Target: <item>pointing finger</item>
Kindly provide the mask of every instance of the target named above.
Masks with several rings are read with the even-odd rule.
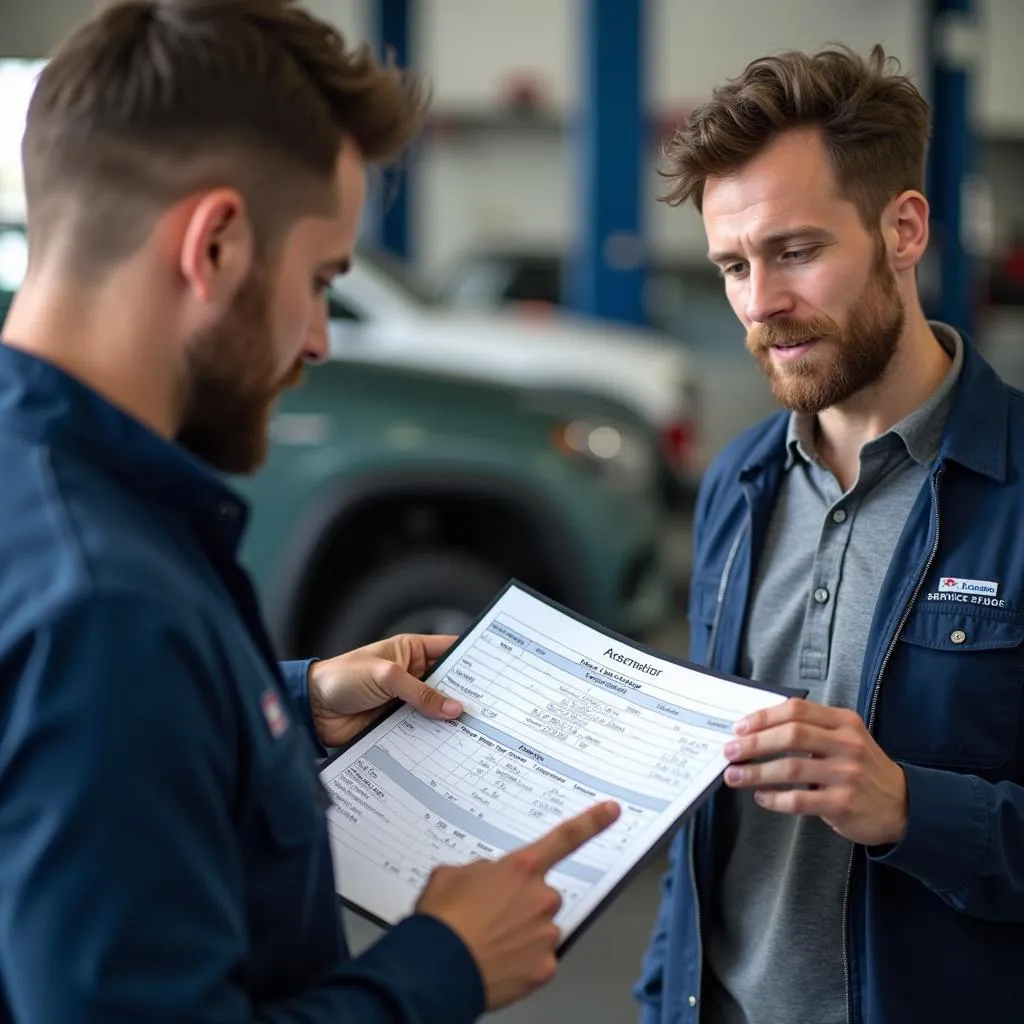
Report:
[[[510,855],[526,863],[531,869],[542,875],[559,863],[606,829],[617,820],[621,812],[620,806],[612,800],[595,805],[578,815],[563,822],[536,841]]]

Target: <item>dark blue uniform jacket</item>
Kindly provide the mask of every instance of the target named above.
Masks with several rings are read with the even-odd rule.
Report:
[[[278,665],[268,641],[249,579],[236,558],[248,510],[232,490],[200,464],[52,366],[0,344],[0,1021],[116,1024],[244,1021],[349,1024],[461,1024],[475,1020],[485,1009],[480,975],[466,948],[446,925],[425,916],[410,917],[363,957],[351,959],[341,927],[306,695],[307,662]]]

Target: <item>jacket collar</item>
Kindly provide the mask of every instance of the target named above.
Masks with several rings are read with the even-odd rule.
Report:
[[[238,553],[249,512],[247,504],[218,474],[183,448],[162,438],[78,380],[51,363],[0,342],[0,425],[31,443],[76,449],[118,481],[123,488],[187,520],[203,539],[230,555]]]
[[[1007,479],[1009,400],[1009,392],[1006,385],[969,339],[964,338],[964,365],[939,453],[939,460],[954,461],[971,470],[999,482]]]
[[[1006,481],[1009,396],[1006,385],[977,350],[969,338],[961,335],[963,342],[963,366],[938,454],[938,461],[952,461],[999,482]],[[741,479],[751,478],[770,468],[782,468],[787,457],[788,412],[782,412],[772,417],[761,430],[740,471]]]
[[[758,433],[757,439],[749,452],[740,472],[740,479],[751,478],[770,468],[783,468],[787,455],[787,441],[790,419],[790,413],[783,411],[772,416]]]

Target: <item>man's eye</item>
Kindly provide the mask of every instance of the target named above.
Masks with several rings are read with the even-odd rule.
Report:
[[[783,259],[792,262],[804,262],[812,258],[816,254],[817,249],[813,247],[789,250],[783,254]]]
[[[735,277],[739,276],[746,271],[747,267],[746,263],[742,262],[737,262],[725,265],[721,269],[721,273],[723,277]]]

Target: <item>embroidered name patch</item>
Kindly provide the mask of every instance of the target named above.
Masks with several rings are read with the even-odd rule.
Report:
[[[956,593],[973,594],[982,596],[995,597],[998,593],[999,586],[997,582],[949,577],[945,577],[940,580],[938,589],[940,593]]]

